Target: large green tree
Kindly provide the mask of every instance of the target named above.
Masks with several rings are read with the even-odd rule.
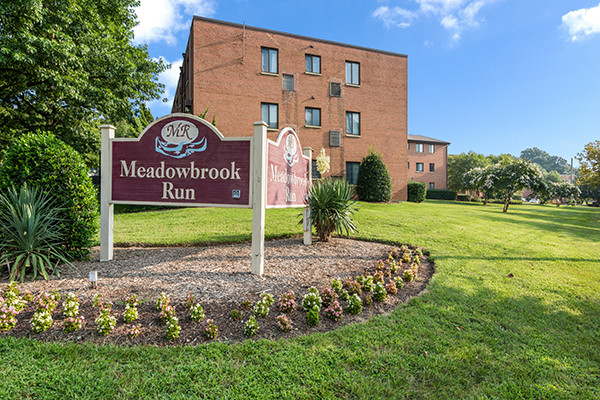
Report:
[[[596,190],[600,189],[600,141],[596,140],[585,145],[583,152],[578,154],[577,159],[580,163],[578,184],[586,187],[592,190]]]
[[[567,174],[571,172],[570,166],[567,161],[563,158],[558,156],[554,156],[536,147],[528,148],[522,151],[520,157],[521,158],[537,164],[545,170],[549,172],[555,171],[560,174]]]
[[[84,155],[97,150],[99,138],[96,128],[99,120],[130,121],[141,113],[141,104],[160,97],[163,87],[157,82],[158,74],[168,68],[163,62],[150,59],[146,46],[132,46],[133,28],[137,23],[134,8],[137,0],[0,0],[0,149],[4,149],[17,137],[29,132],[50,131]]]
[[[464,179],[464,175],[469,171],[475,168],[483,168],[491,164],[491,162],[487,157],[481,154],[470,151],[467,153],[463,153],[456,155],[450,155],[448,158],[448,189],[459,191],[469,190],[471,189]]]
[[[511,200],[514,195],[526,188],[538,193],[542,193],[548,190],[546,182],[544,181],[542,172],[537,165],[521,159],[517,159],[509,161],[504,161],[494,165],[490,170],[487,178],[489,185],[493,188],[493,192],[497,198],[501,199],[504,203],[503,212],[507,212]]]

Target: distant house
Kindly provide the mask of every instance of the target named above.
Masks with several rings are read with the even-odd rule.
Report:
[[[447,178],[448,150],[449,142],[418,135],[411,135],[407,135],[408,149],[408,179],[426,184],[428,189],[447,189]]]

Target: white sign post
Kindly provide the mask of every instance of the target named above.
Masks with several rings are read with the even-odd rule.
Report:
[[[252,201],[253,217],[252,240],[252,259],[251,270],[254,275],[262,276],[264,268],[264,243],[265,221],[266,197],[267,188],[266,173],[267,139],[267,125],[264,121],[254,122],[253,164],[252,183]]]
[[[111,125],[101,125],[101,167],[100,171],[101,193],[101,226],[100,249],[100,261],[109,261],[113,259],[113,232],[114,210],[114,204],[110,201],[111,197],[112,165],[110,146],[114,137],[115,127]]]

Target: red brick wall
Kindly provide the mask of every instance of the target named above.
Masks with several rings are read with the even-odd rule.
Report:
[[[431,143],[420,141],[411,141],[408,151],[408,162],[411,164],[409,169],[405,166],[408,170],[408,179],[414,181],[426,183],[428,189],[430,183],[433,182],[436,189],[447,189],[447,144]],[[416,153],[416,147],[417,142],[423,144],[423,153]],[[423,172],[417,172],[416,167],[418,162],[423,163]],[[435,148],[433,155],[429,153],[429,144],[434,144]],[[429,163],[435,164],[435,172],[429,172]]]
[[[314,157],[323,147],[331,158],[331,175],[345,177],[345,162],[361,162],[372,144],[380,153],[393,179],[393,199],[406,200],[407,172],[406,168],[407,114],[407,60],[405,56],[352,47],[245,27],[245,40],[242,26],[195,17],[187,54],[193,61],[190,81],[193,86],[193,113],[199,115],[209,106],[208,121],[215,115],[217,127],[225,136],[252,136],[254,122],[261,119],[261,102],[279,104],[279,129],[289,126],[298,132],[302,145],[313,147]],[[275,77],[261,73],[261,47],[278,48],[278,73]],[[361,137],[345,136],[345,111],[360,112]],[[360,87],[345,86],[345,60],[360,62]],[[305,128],[305,107],[321,108],[321,128]],[[305,54],[321,55],[321,75],[312,75],[305,73]],[[282,74],[294,75],[294,92],[282,91]],[[341,132],[342,147],[329,147],[329,132],[332,130]],[[341,82],[342,94],[339,98],[329,96],[329,82]],[[278,132],[270,130],[269,138],[274,140]]]

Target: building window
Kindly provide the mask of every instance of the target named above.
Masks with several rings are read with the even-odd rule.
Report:
[[[305,57],[305,65],[306,67],[305,71],[311,73],[320,74],[321,72],[321,57],[319,56],[306,54]]]
[[[312,108],[306,107],[305,110],[305,125],[312,126],[321,126],[321,110],[318,108]]]
[[[354,185],[356,185],[357,181],[360,163],[358,162],[346,162],[346,179],[347,183]]]
[[[293,75],[285,74],[283,74],[282,89],[282,90],[289,91],[294,91],[294,79]]]
[[[262,72],[278,74],[278,50],[276,49],[261,47],[262,59],[261,68]]]
[[[267,123],[268,128],[274,129],[278,129],[278,105],[276,104],[265,103],[261,103],[261,117],[263,121]]]
[[[435,153],[435,145],[433,144],[429,144],[429,153],[431,154]]]
[[[435,172],[435,164],[433,163],[429,163],[429,172],[431,173]]]
[[[346,61],[345,66],[346,64],[346,84],[359,85],[360,83],[360,64],[356,62]]]
[[[312,178],[315,179],[320,179],[321,177],[321,175],[317,167],[317,162],[316,160],[312,160],[311,165],[312,163],[311,171],[312,169]]]
[[[407,142],[407,150],[410,150],[410,142]]]
[[[423,172],[424,170],[424,164],[422,163],[416,163],[416,172]]]
[[[360,113],[354,112],[346,112],[346,134],[355,135],[360,135]]]
[[[407,169],[410,170],[410,162],[407,162]]]
[[[429,189],[435,189],[435,185],[434,182],[430,182],[429,185]]]
[[[419,143],[415,144],[415,151],[418,153],[423,153],[424,151],[423,145],[422,143]]]

